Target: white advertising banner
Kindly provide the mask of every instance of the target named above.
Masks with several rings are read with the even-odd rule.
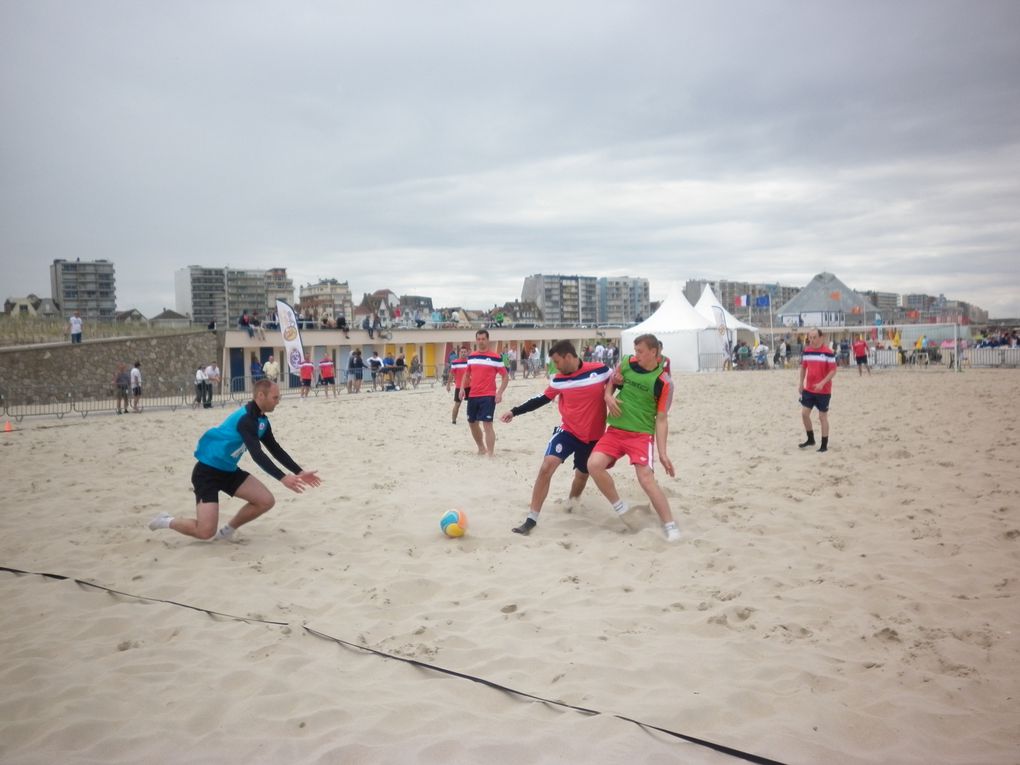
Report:
[[[282,300],[276,300],[278,322],[285,347],[289,373],[297,374],[304,357],[304,353],[297,318],[293,308]]]

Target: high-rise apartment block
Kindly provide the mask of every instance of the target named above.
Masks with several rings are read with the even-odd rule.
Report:
[[[284,269],[278,268],[267,270],[219,268],[191,266],[175,272],[175,307],[178,312],[190,316],[194,323],[203,324],[214,322],[221,327],[231,327],[243,312],[265,319],[275,308],[276,295],[281,296],[289,302],[293,300],[293,286]]]
[[[598,281],[596,277],[580,276],[548,275],[536,274],[525,278],[521,300],[535,303],[542,312],[543,322],[550,325],[563,324],[594,324],[598,322]]]
[[[650,314],[649,282],[646,278],[622,277],[604,277],[598,279],[598,323],[619,324],[628,326],[647,318]]]
[[[113,263],[107,260],[85,261],[78,259],[72,261],[56,259],[50,267],[51,287],[51,299],[59,305],[62,316],[66,318],[79,311],[83,319],[98,320],[113,320],[116,310],[115,276]]]

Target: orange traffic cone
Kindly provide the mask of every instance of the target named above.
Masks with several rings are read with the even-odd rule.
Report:
[[[11,432],[14,430],[9,420],[7,420],[5,425],[4,428],[4,432]]]

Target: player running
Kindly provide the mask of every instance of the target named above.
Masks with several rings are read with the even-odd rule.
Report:
[[[558,372],[543,393],[510,410],[500,418],[503,423],[510,423],[514,417],[541,408],[557,398],[562,423],[555,428],[547,446],[533,489],[528,515],[521,525],[511,530],[517,534],[528,535],[537,524],[542,506],[548,494],[552,476],[568,457],[573,456],[574,474],[568,499],[571,503],[580,496],[588,481],[588,458],[599,437],[604,433],[606,420],[605,387],[613,371],[602,362],[581,362],[573,343],[565,340],[554,344],[550,350],[550,356]]]

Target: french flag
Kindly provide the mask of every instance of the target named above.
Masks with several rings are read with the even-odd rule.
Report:
[[[748,307],[750,302],[750,296],[746,294],[734,296],[734,302],[737,307]]]

